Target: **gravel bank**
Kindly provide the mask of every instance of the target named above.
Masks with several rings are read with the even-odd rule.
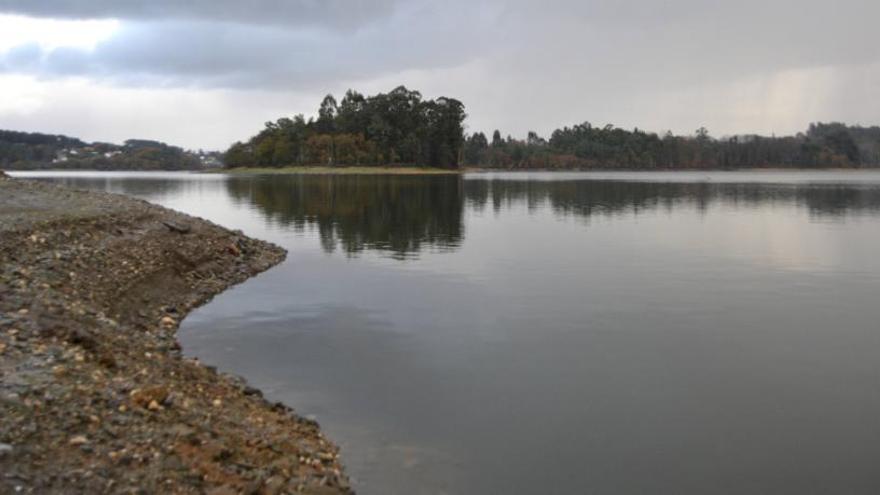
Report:
[[[242,381],[182,357],[174,334],[180,320],[192,309],[227,288],[279,263],[286,255],[281,248],[145,202],[116,195],[77,191],[53,185],[5,178],[0,171],[0,493],[309,493],[351,493],[334,445],[323,437],[316,423],[296,416],[287,406],[269,403]]]

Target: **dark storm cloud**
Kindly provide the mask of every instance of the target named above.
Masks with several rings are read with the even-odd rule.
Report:
[[[343,32],[322,27],[330,22],[318,22],[316,14],[314,25],[284,25],[199,19],[187,20],[173,16],[179,9],[171,9],[170,19],[125,22],[116,34],[91,49],[56,48],[37,55],[28,47],[28,64],[18,62],[18,48],[0,56],[4,70],[50,77],[85,75],[128,85],[163,85],[279,89],[295,85],[300,89],[340,79],[368,78],[405,69],[438,68],[464,63],[476,54],[472,48],[486,41],[485,16],[477,9],[471,9],[471,16],[461,16],[455,9],[437,8],[427,3],[412,2],[353,30]],[[113,13],[114,9],[93,7],[80,9],[38,9],[56,15],[82,13]],[[342,8],[317,8],[324,14],[333,13]],[[199,9],[191,8],[184,12],[193,16]],[[316,5],[320,2],[296,2],[303,5]],[[389,7],[392,2],[378,2]],[[346,9],[343,16],[352,14]]]
[[[120,19],[117,31],[91,49],[25,44],[0,52],[0,75],[19,74],[59,84],[72,81],[69,75],[117,88],[231,91],[236,94],[308,95],[309,100],[350,87],[376,92],[404,83],[434,96],[453,95],[468,103],[471,129],[501,128],[518,136],[532,129],[546,134],[556,126],[584,121],[690,132],[703,124],[715,132],[802,130],[810,120],[835,119],[876,123],[880,110],[875,96],[880,86],[880,51],[876,26],[880,13],[880,0],[551,0],[262,0],[123,1],[119,0],[0,0],[0,12],[56,19]],[[255,123],[277,113],[275,103],[265,103],[265,113],[253,116]],[[294,111],[311,111],[312,107],[297,106]]]
[[[35,58],[28,47],[1,55],[4,70],[51,76],[86,75],[132,84],[162,84],[231,87],[253,86],[274,89],[287,85],[320,84],[339,79],[368,78],[409,69],[441,68],[483,58],[499,72],[525,81],[555,73],[596,86],[640,86],[650,77],[656,85],[696,84],[791,68],[860,63],[879,59],[875,22],[880,13],[880,1],[842,0],[834,3],[815,0],[740,1],[734,2],[683,0],[611,0],[536,2],[522,0],[473,2],[461,0],[431,1],[273,0],[251,2],[207,0],[134,2],[69,0],[21,1],[0,0],[0,11],[57,18],[121,18],[125,21],[118,33],[92,50],[59,49]]]

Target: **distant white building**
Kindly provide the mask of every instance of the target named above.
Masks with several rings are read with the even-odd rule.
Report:
[[[201,163],[203,167],[208,168],[217,168],[222,167],[222,163],[216,156],[210,155],[200,155],[199,158]]]

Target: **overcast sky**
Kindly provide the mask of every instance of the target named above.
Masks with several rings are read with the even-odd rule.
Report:
[[[452,96],[466,103],[468,129],[524,136],[530,129],[546,136],[556,127],[584,122],[689,134],[704,125],[716,136],[748,132],[788,134],[804,129],[810,122],[836,120],[868,125],[880,123],[880,0],[566,0],[537,2],[532,0],[249,0],[0,0],[0,128],[68,134],[88,140],[121,141],[130,137],[157,139],[190,148],[221,149],[258,131],[265,121],[300,113],[313,115],[324,93],[341,96],[348,87],[370,94],[403,84],[429,97]]]

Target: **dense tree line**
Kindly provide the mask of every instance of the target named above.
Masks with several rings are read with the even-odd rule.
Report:
[[[234,143],[226,153],[225,164],[231,167],[250,166],[277,167],[297,165],[421,165],[456,169],[460,164],[460,154],[464,142],[463,123],[465,116],[464,105],[457,100],[443,97],[432,100],[423,99],[420,93],[401,86],[389,92],[367,97],[350,89],[339,103],[331,94],[324,98],[319,108],[317,118],[307,119],[302,115],[266,123],[265,128],[246,142]]]
[[[0,167],[7,168],[17,168],[13,165],[36,163],[40,164],[51,163],[62,149],[86,147],[86,143],[78,139],[60,135],[53,135],[5,130],[0,130]]]
[[[489,139],[483,132],[464,134],[465,107],[460,101],[443,97],[432,100],[423,99],[421,94],[401,86],[387,93],[367,97],[350,89],[339,102],[330,94],[321,102],[316,117],[307,119],[302,115],[266,123],[265,128],[247,141],[234,143],[222,156],[227,167],[278,167],[298,165],[349,166],[377,166],[402,165],[456,168],[463,166],[509,169],[691,169],[880,167],[880,127],[849,126],[839,123],[817,123],[795,136],[769,137],[748,134],[714,139],[704,127],[689,136],[661,135],[636,129],[631,131],[611,126],[595,127],[588,122],[556,130],[546,139],[530,131],[525,139],[504,138],[497,129]],[[14,169],[183,170],[200,168],[209,154],[200,155],[155,141],[129,140],[123,145],[85,142],[64,136],[0,130],[0,167]]]
[[[87,143],[75,138],[59,135],[52,135],[11,131],[0,131],[0,168],[29,170],[48,169],[111,170],[193,170],[201,168],[201,162],[198,156],[191,152],[156,141],[131,139],[120,145],[105,143]]]
[[[588,169],[592,168],[615,169],[683,169],[780,167],[802,168],[855,167],[880,167],[880,127],[847,126],[839,123],[812,124],[806,133],[783,137],[764,137],[756,135],[737,136],[721,139],[712,138],[705,128],[698,129],[693,136],[676,136],[668,133],[663,136],[638,130],[629,131],[611,126],[597,127],[585,123],[553,131],[549,141],[531,132],[525,140],[505,138],[496,129],[491,141],[482,133],[473,133],[465,139],[464,160],[467,165],[493,168]]]
[[[784,137],[749,135],[715,138],[703,127],[690,136],[660,135],[636,129],[632,131],[611,126],[595,127],[588,122],[555,130],[547,140],[531,131],[525,139],[504,138],[497,129],[490,138],[481,132],[464,134],[463,122],[466,115],[463,103],[453,99],[424,100],[420,93],[401,86],[388,93],[367,97],[350,89],[339,103],[331,94],[320,103],[316,118],[307,119],[302,115],[266,123],[262,131],[247,141],[235,143],[225,154],[225,164],[230,167],[279,167],[295,165],[363,166],[408,165],[456,168],[460,166],[513,169],[706,169],[776,167],[791,168],[880,167],[880,127],[848,126],[840,123],[812,124],[806,132]]]
[[[129,139],[118,151],[120,153],[104,159],[98,158],[94,164],[104,164],[107,169],[156,170],[196,170],[201,168],[201,161],[194,153],[186,151],[181,148],[156,141]]]

